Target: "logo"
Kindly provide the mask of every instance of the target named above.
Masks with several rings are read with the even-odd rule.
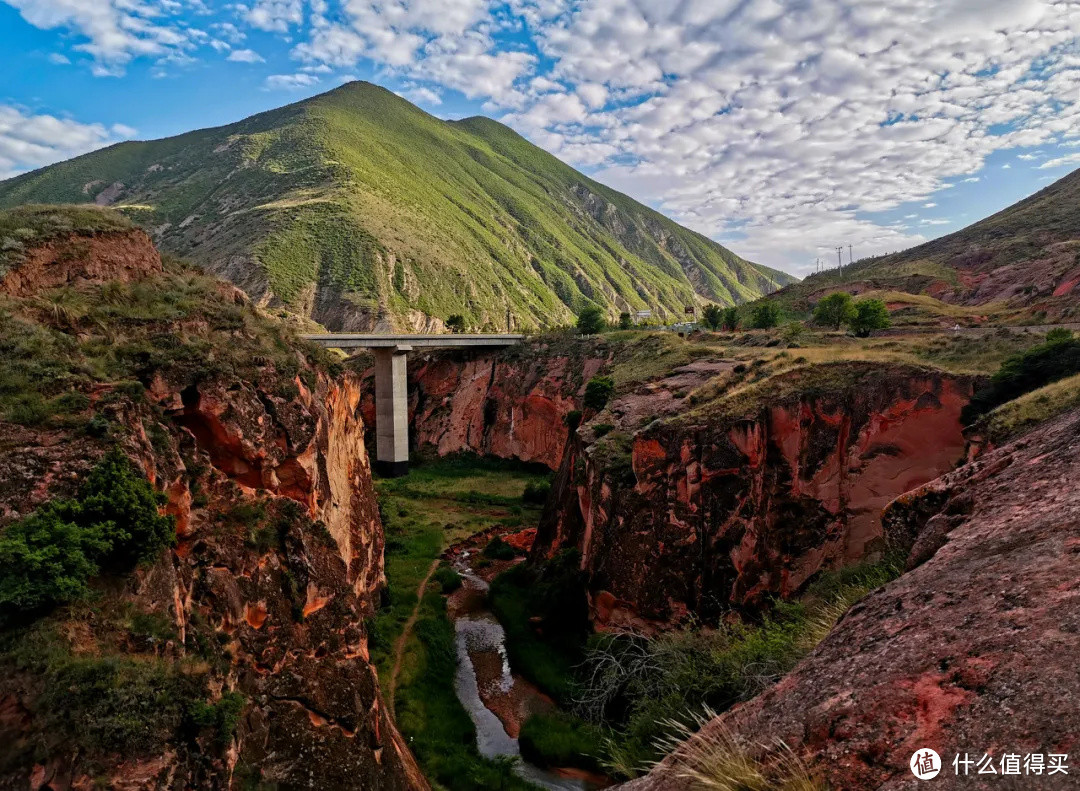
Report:
[[[913,774],[920,780],[928,780],[937,776],[941,770],[942,766],[938,753],[931,749],[919,749],[912,756],[910,762],[910,768]]]

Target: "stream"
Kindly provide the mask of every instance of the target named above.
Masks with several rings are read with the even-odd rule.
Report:
[[[554,704],[524,680],[512,674],[506,650],[504,630],[486,604],[488,583],[472,570],[469,563],[470,551],[464,551],[454,562],[454,568],[462,577],[463,586],[453,596],[449,613],[455,624],[458,666],[455,681],[456,694],[476,726],[478,751],[488,759],[504,756],[518,758],[515,768],[516,774],[537,786],[554,791],[584,791],[591,787],[583,778],[570,776],[571,772],[545,769],[521,759],[518,739],[510,735],[503,721],[489,706],[496,708],[507,718],[519,725],[533,711],[555,708]]]

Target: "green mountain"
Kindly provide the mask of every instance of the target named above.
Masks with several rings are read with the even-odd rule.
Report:
[[[995,214],[958,231],[898,253],[857,261],[850,266],[810,276],[769,297],[788,305],[793,314],[806,309],[825,294],[841,289],[857,293],[873,293],[886,299],[902,323],[1031,323],[1080,321],[1080,169]]]
[[[471,328],[504,327],[510,309],[519,328],[564,325],[591,302],[611,315],[650,308],[658,318],[682,317],[684,306],[711,301],[726,305],[754,299],[794,279],[784,274],[746,261],[711,240],[586,177],[497,122],[479,116],[455,122],[441,121],[381,87],[356,81],[319,96],[229,125],[150,142],[126,142],[0,183],[0,208],[29,203],[94,203],[116,206],[152,232],[159,245],[230,279],[265,304],[311,317],[331,329],[362,329],[391,325],[399,329],[431,329],[453,314],[463,314]]]

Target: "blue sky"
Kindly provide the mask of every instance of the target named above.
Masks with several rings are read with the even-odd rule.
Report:
[[[149,139],[228,122],[362,78],[383,84],[443,118],[481,113],[504,121],[562,159],[728,245],[746,257],[804,275],[819,257],[835,263],[834,246],[852,244],[856,257],[899,249],[962,227],[1039,189],[1080,165],[1080,4],[1072,0],[895,0],[887,5],[851,0],[510,0],[246,0],[0,0],[0,68],[7,77],[0,91],[0,177],[6,177],[124,139]]]

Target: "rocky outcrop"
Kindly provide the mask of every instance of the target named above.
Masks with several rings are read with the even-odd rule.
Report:
[[[383,530],[373,489],[360,409],[361,381],[354,375],[334,377],[277,333],[259,348],[276,354],[245,361],[243,373],[221,353],[222,344],[249,342],[260,332],[278,332],[231,286],[209,284],[200,305],[195,278],[182,282],[192,314],[177,322],[160,318],[146,336],[119,336],[134,361],[120,383],[81,376],[68,394],[76,407],[60,421],[14,425],[0,417],[0,530],[52,498],[70,496],[106,450],[116,444],[166,499],[163,509],[175,518],[177,546],[131,572],[110,568],[94,579],[94,600],[35,614],[28,624],[0,622],[0,789],[311,788],[424,790],[427,784],[382,702],[377,672],[369,657],[366,619],[373,615],[383,586]],[[62,259],[51,245],[28,252],[15,293],[54,285],[150,275],[145,289],[179,287],[160,272],[160,259],[142,247],[146,237],[137,231],[120,247],[116,238],[93,236],[77,258]],[[99,712],[93,700],[59,704],[48,687],[75,668],[106,698]],[[35,301],[10,300],[28,324],[49,319]],[[64,349],[76,356],[81,340],[69,339]]]
[[[917,367],[845,363],[797,369],[768,379],[762,385],[638,430],[636,396],[623,397],[577,434],[569,445],[532,552],[537,560],[569,546],[580,550],[599,627],[644,626],[674,622],[691,613],[709,620],[732,608],[755,608],[771,595],[792,595],[820,569],[882,555],[884,548],[880,511],[891,499],[952,469],[965,455],[959,413],[972,394],[972,381]],[[596,440],[596,424],[622,414],[621,423]]]
[[[886,533],[899,545],[912,545],[908,572],[855,605],[816,649],[779,684],[707,725],[705,734],[724,732],[758,755],[783,741],[834,789],[897,789],[914,787],[908,763],[916,749],[933,748],[946,764],[933,782],[936,788],[978,788],[977,765],[954,771],[954,756],[981,762],[985,754],[999,776],[1005,755],[1019,755],[1021,777],[991,777],[986,786],[1062,789],[1075,787],[1075,766],[1065,774],[1031,776],[1022,763],[1026,755],[1071,754],[1065,763],[1074,765],[1080,726],[1080,679],[1066,658],[1080,654],[1080,571],[1080,490],[1074,484],[1080,474],[1080,412],[1073,411],[894,502],[885,513]],[[693,787],[680,776],[680,764],[690,753],[684,746],[647,777],[623,787],[635,791],[674,791]]]
[[[580,408],[585,383],[604,366],[606,354],[586,344],[575,344],[572,350],[555,350],[541,343],[503,351],[466,352],[456,351],[413,356],[409,363],[410,440],[415,449],[432,451],[441,456],[464,452],[542,464],[554,470],[560,465],[569,431],[565,421],[567,414]],[[375,422],[374,387],[368,386],[364,409],[365,420]]]
[[[18,264],[0,278],[0,293],[16,297],[30,296],[51,288],[83,282],[112,280],[131,281],[162,270],[161,258],[148,235],[142,230],[133,229],[125,231],[87,235],[72,233],[66,236],[54,239],[29,251]]]

